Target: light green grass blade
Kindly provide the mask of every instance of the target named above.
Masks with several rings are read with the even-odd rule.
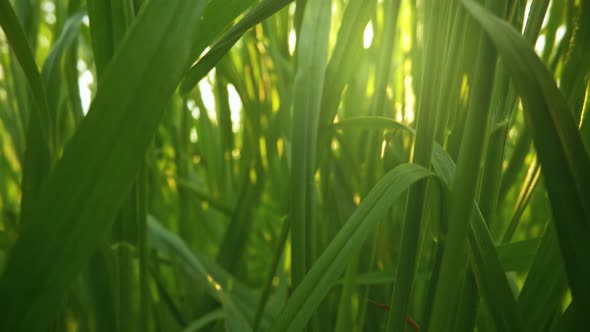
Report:
[[[464,0],[464,5],[484,29],[495,45],[516,85],[523,103],[527,124],[531,128],[538,157],[542,166],[542,171],[551,203],[554,223],[558,234],[560,246],[565,263],[573,298],[577,301],[577,308],[590,308],[590,267],[587,263],[590,259],[590,221],[590,162],[588,156],[568,107],[567,102],[557,87],[553,77],[523,38],[509,25],[490,14],[472,1]],[[590,326],[590,317],[580,311],[576,315],[579,326]]]
[[[297,71],[295,77],[294,87],[291,172],[290,179],[290,211],[292,254],[292,286],[297,287],[311,266],[315,253],[315,226],[314,211],[316,202],[314,197],[315,187],[316,152],[321,98],[327,63],[331,0],[321,0],[309,4],[306,8],[297,48]]]
[[[349,260],[350,255],[360,247],[370,232],[378,222],[382,220],[394,200],[407,190],[409,186],[419,180],[433,174],[419,165],[404,164],[399,166],[388,173],[378,182],[344,225],[312,267],[290,298],[286,306],[278,317],[270,331],[299,331],[303,329],[314,312],[333,284],[338,280]]]
[[[0,283],[0,295],[4,300],[1,305],[7,319],[2,320],[0,329],[8,331],[41,331],[50,322],[70,284],[84,266],[106,234],[123,199],[130,189],[166,105],[188,63],[191,39],[197,24],[194,18],[200,17],[205,1],[183,1],[153,0],[147,3],[102,78],[102,84],[88,114],[64,151],[64,155],[42,189],[31,219],[24,227],[8,261]]]

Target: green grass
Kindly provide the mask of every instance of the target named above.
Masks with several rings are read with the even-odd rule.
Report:
[[[0,0],[0,331],[414,331],[418,325],[420,331],[568,331],[590,329],[590,216],[590,3],[577,0],[331,0],[86,0]]]

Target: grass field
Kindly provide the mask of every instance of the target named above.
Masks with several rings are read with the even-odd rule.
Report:
[[[326,331],[348,332],[363,331],[590,331],[590,1],[577,0],[0,0],[0,330],[13,332]]]

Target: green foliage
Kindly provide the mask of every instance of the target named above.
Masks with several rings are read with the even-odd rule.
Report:
[[[590,285],[590,97],[590,6],[587,1],[407,0],[246,0],[0,0],[0,331],[416,331],[565,331],[589,329]]]

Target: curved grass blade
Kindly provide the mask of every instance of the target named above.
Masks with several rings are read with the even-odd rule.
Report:
[[[217,42],[210,49],[190,70],[184,78],[180,86],[180,94],[188,94],[198,83],[220,60],[232,47],[240,38],[245,32],[254,26],[272,15],[293,1],[294,0],[264,0],[253,8]]]
[[[375,224],[381,220],[390,208],[393,201],[407,190],[409,186],[419,180],[432,175],[430,171],[418,165],[404,164],[395,168],[384,176],[369,193],[338,233],[312,267],[290,298],[272,327],[270,331],[301,331],[304,327],[322,300],[339,278],[348,262],[350,255],[358,249],[366,238]]]
[[[153,135],[159,123],[165,107],[189,61],[190,43],[205,1],[154,0],[147,2],[103,76],[103,83],[90,110],[64,152],[63,156],[42,188],[30,222],[24,225],[7,263],[0,284],[1,311],[6,315],[0,323],[0,331],[39,331],[44,329],[52,319],[67,289],[104,238],[113,221],[118,208],[131,188]]]
[[[587,263],[590,259],[590,221],[590,161],[565,98],[557,88],[554,78],[521,35],[508,24],[492,15],[471,0],[463,0],[464,6],[483,28],[496,47],[519,92],[523,103],[527,125],[532,131],[534,143],[542,168],[542,172],[551,203],[553,218],[566,268],[568,279],[574,300],[578,303],[577,308],[590,308],[590,267]],[[575,314],[580,327],[590,326],[590,316],[579,311]]]

